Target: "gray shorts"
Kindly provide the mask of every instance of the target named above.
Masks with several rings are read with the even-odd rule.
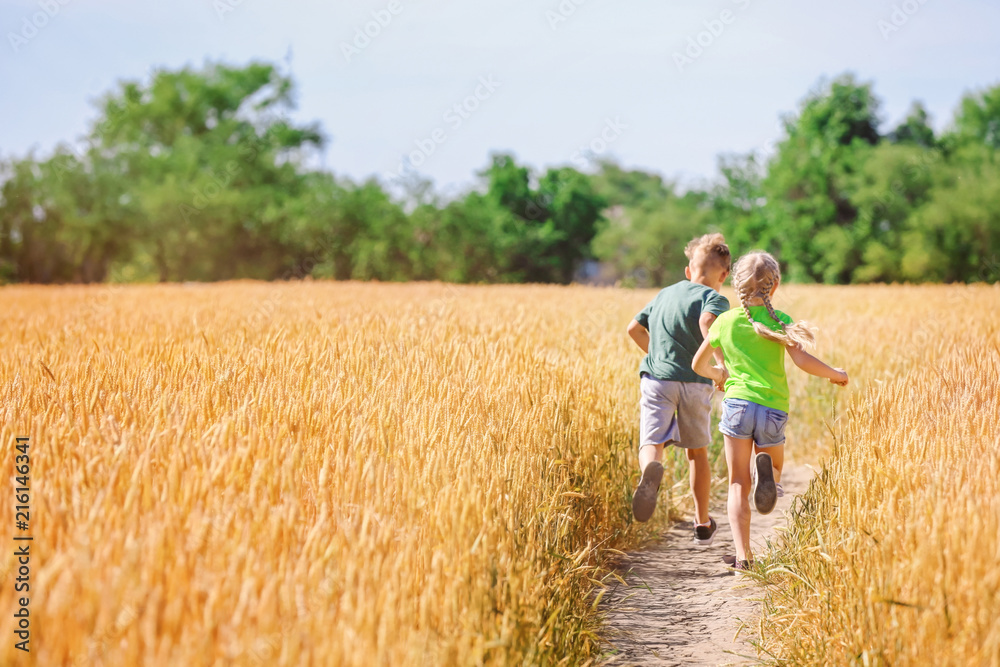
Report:
[[[708,446],[711,441],[711,400],[714,390],[714,385],[689,382],[665,381],[643,374],[640,380],[640,446],[655,444],[671,444],[682,448],[695,449]]]

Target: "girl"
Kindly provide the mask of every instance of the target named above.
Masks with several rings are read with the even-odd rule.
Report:
[[[732,564],[737,569],[748,570],[752,562],[749,533],[750,517],[748,494],[752,493],[757,511],[761,514],[771,513],[781,492],[780,484],[789,396],[784,366],[783,347],[797,367],[808,373],[828,379],[836,385],[847,386],[847,371],[830,367],[802,349],[815,341],[813,333],[804,322],[795,323],[788,315],[774,309],[771,302],[781,278],[778,262],[768,253],[756,251],[741,258],[731,273],[741,307],[730,310],[717,318],[693,359],[692,367],[695,372],[718,383],[724,382],[726,394],[719,429],[724,436],[729,478],[728,512],[736,550]],[[725,366],[712,366],[713,347],[722,349]]]

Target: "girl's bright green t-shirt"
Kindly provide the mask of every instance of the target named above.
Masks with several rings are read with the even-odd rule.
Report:
[[[725,385],[726,397],[744,399],[771,408],[787,412],[789,407],[789,394],[784,363],[785,350],[783,345],[766,339],[756,333],[741,307],[736,307],[720,315],[710,327],[708,339],[712,347],[721,347],[730,376]],[[773,320],[764,306],[750,306],[753,319],[776,331],[781,331],[780,325]],[[775,310],[777,316],[786,324],[792,324],[794,320],[781,311]]]

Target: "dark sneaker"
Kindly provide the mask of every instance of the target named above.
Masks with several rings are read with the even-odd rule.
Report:
[[[749,560],[737,560],[736,555],[723,556],[723,562],[733,570],[734,574],[740,571],[750,571],[753,567],[753,561]]]
[[[764,515],[769,514],[775,507],[777,500],[777,489],[775,484],[771,456],[764,452],[756,454],[754,462],[754,476],[751,494],[753,498],[753,503],[758,513]]]
[[[717,530],[717,524],[714,518],[710,518],[710,525],[706,526],[696,526],[694,531],[695,533],[695,542],[700,545],[709,546],[713,542],[715,534]]]
[[[663,467],[661,463],[653,461],[646,466],[642,473],[641,479],[633,497],[632,508],[635,519],[640,522],[646,522],[651,517],[656,505],[658,492],[663,474]]]

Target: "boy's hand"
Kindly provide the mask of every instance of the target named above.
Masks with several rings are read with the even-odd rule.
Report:
[[[835,379],[831,377],[830,382],[836,385],[843,387],[848,385],[849,379],[847,372],[844,369],[837,368],[833,369],[838,372],[840,377]]]

